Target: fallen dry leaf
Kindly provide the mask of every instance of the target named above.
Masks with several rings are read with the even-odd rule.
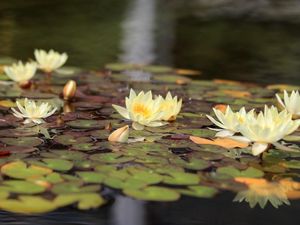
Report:
[[[201,73],[200,71],[187,69],[177,69],[175,70],[177,74],[182,75],[189,75],[187,76],[196,75],[200,75]]]
[[[228,106],[229,105],[220,104],[218,104],[214,106],[214,108],[224,113],[225,113]]]
[[[190,140],[197,144],[215,145],[223,147],[228,149],[237,148],[244,148],[248,146],[248,143],[238,141],[230,139],[231,138],[217,138],[212,140],[204,138],[194,136],[190,136]]]

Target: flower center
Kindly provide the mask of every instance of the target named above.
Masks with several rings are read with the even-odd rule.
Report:
[[[139,114],[143,116],[144,117],[149,117],[150,115],[150,111],[145,105],[138,103],[136,103],[133,108],[133,112],[136,114]]]

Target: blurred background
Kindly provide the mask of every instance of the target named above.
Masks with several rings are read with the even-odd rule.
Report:
[[[41,0],[0,0],[0,57],[7,56],[25,60],[33,56],[34,48],[53,49],[67,52],[69,56],[69,65],[79,66],[89,69],[99,69],[108,63],[117,61],[133,63],[151,63],[168,65],[180,68],[186,68],[199,70],[203,72],[199,79],[208,79],[217,78],[265,83],[285,83],[300,84],[299,74],[300,68],[300,1],[296,0],[171,0]]]

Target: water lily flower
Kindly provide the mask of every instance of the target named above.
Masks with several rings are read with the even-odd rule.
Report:
[[[108,140],[111,142],[117,142],[124,143],[128,142],[129,132],[129,126],[127,125],[125,126],[124,126],[116,130],[109,135]]]
[[[298,91],[292,91],[292,93],[290,95],[290,97],[285,89],[284,91],[284,97],[282,102],[282,100],[278,94],[276,94],[276,97],[281,106],[289,112],[295,117],[299,117],[300,115],[300,96]]]
[[[45,72],[48,73],[50,73],[55,70],[59,68],[64,65],[68,58],[68,56],[66,53],[62,53],[62,54],[51,49],[48,53],[44,50],[40,50],[36,49],[34,52],[35,57],[38,64],[38,68],[39,68]]]
[[[172,121],[176,120],[176,118],[180,111],[182,106],[182,99],[178,100],[177,96],[174,97],[174,99],[169,91],[166,96],[166,98],[161,97],[163,96],[158,96],[158,98],[160,98],[161,105],[160,103],[160,112],[161,110],[164,114],[162,118],[162,120],[168,121]]]
[[[10,66],[5,66],[4,69],[5,74],[12,80],[21,84],[28,81],[35,75],[37,68],[37,64],[34,62],[28,62],[24,64],[20,61],[17,62],[19,63],[15,63]]]
[[[216,116],[219,121],[218,121],[209,115],[206,115],[209,120],[217,126],[221,128],[222,129],[218,129],[210,128],[210,129],[218,131],[216,135],[214,136],[221,137],[229,137],[234,135],[234,134],[239,132],[239,127],[241,122],[242,123],[247,115],[254,114],[254,110],[252,110],[247,113],[244,107],[239,110],[239,112],[233,112],[229,105],[226,108],[225,112],[221,112],[223,111],[213,108],[213,110]]]
[[[249,142],[255,142],[252,146],[252,155],[258,155],[267,150],[269,144],[275,144],[281,139],[295,131],[300,125],[300,120],[292,120],[292,114],[285,110],[278,112],[277,108],[273,106],[269,108],[265,105],[264,111],[257,114],[247,115],[244,122],[240,124],[239,128],[239,132],[244,136],[243,139]]]
[[[152,92],[148,91],[147,93],[141,92],[137,95],[134,90],[130,89],[130,95],[125,100],[126,108],[116,105],[112,105],[115,110],[122,116],[127,119],[133,121],[132,127],[137,130],[143,130],[144,126],[155,127],[162,126],[168,123],[161,121],[164,115],[160,110],[161,98],[152,99]]]
[[[25,119],[24,124],[30,123],[32,122],[38,124],[40,124],[44,122],[43,118],[46,118],[54,114],[57,109],[57,108],[53,106],[46,102],[42,103],[38,103],[32,100],[28,100],[26,97],[23,104],[19,101],[16,101],[17,106],[19,110],[18,112],[16,109],[12,108],[10,109],[13,111],[13,115],[21,119]]]

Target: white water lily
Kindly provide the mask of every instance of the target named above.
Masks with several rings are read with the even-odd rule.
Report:
[[[38,68],[39,68],[47,73],[50,73],[55,70],[59,68],[64,65],[68,58],[68,56],[66,53],[62,53],[62,54],[51,49],[48,53],[44,50],[40,50],[36,49],[34,52],[35,57],[38,64]]]
[[[223,112],[217,109],[213,108],[213,110],[216,116],[219,121],[218,121],[209,115],[206,115],[209,120],[217,126],[221,128],[222,129],[215,129],[212,128],[210,129],[218,131],[216,135],[214,136],[221,137],[229,137],[234,135],[234,134],[239,132],[240,123],[244,122],[247,115],[252,115],[254,114],[254,110],[252,110],[247,113],[244,107],[239,110],[239,112],[233,112],[229,105],[228,105],[225,112]]]
[[[298,91],[292,91],[292,93],[290,95],[290,97],[285,89],[284,92],[284,96],[283,101],[277,93],[276,96],[276,97],[281,106],[294,116],[300,116],[300,96]]]
[[[158,96],[159,99],[160,97],[160,112],[161,110],[164,114],[162,118],[163,120],[168,121],[172,121],[176,120],[176,118],[180,111],[182,106],[182,99],[178,100],[178,97],[176,96],[175,95],[174,99],[169,91],[166,96],[166,98],[161,97],[163,96]]]
[[[300,124],[300,120],[292,120],[292,114],[285,110],[278,112],[277,108],[273,106],[269,108],[266,105],[263,112],[262,110],[258,115],[254,114],[246,116],[244,122],[240,124],[239,128],[239,132],[244,136],[243,140],[247,140],[249,142],[253,142],[252,149],[252,155],[258,155],[267,150],[269,144],[276,144],[279,140],[292,133],[298,128]]]
[[[152,99],[152,91],[146,92],[148,93],[141,92],[137,95],[134,90],[130,89],[130,95],[125,100],[126,108],[116,105],[112,105],[120,115],[129,120],[133,121],[132,125],[134,129],[139,130],[144,129],[144,126],[155,127],[162,126],[166,124],[166,122],[161,121],[164,116],[160,109],[161,98]]]
[[[43,118],[46,118],[54,114],[57,109],[57,108],[53,106],[46,102],[40,103],[38,103],[32,100],[27,100],[29,99],[25,98],[23,104],[20,101],[16,101],[17,106],[19,110],[18,112],[16,109],[12,108],[10,109],[13,111],[13,115],[21,119],[25,119],[24,124],[30,123],[32,122],[38,124],[40,124],[44,122]]]
[[[10,66],[5,66],[4,69],[5,74],[12,80],[19,83],[25,82],[30,80],[35,75],[37,68],[37,64],[34,62],[28,62],[24,64],[20,61],[17,61],[19,62],[13,64]]]

